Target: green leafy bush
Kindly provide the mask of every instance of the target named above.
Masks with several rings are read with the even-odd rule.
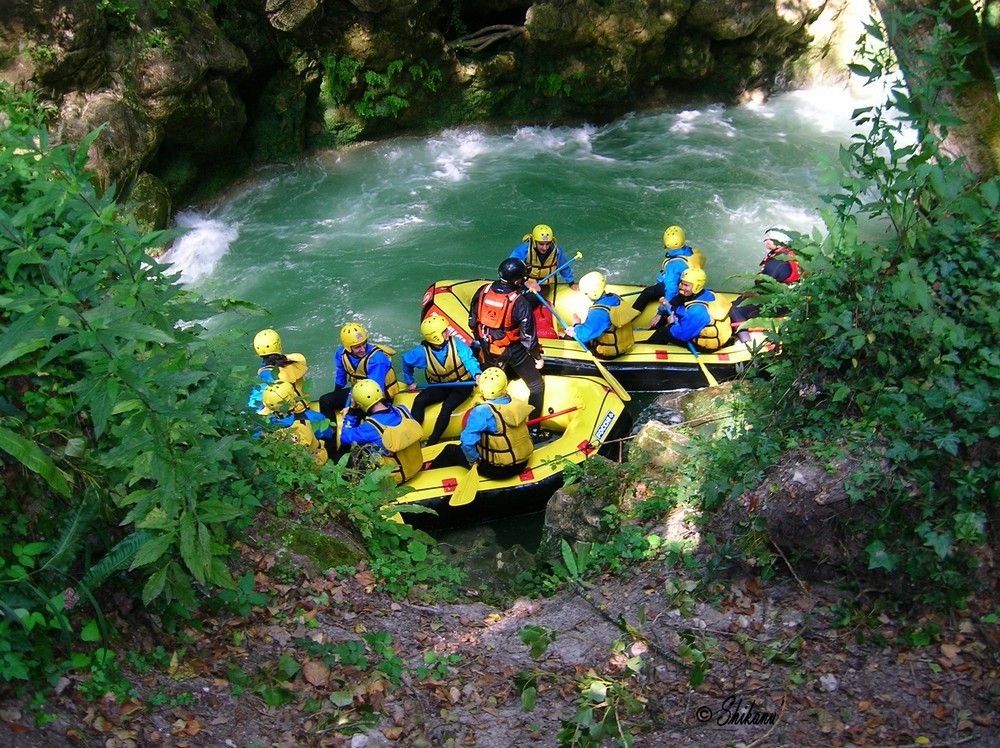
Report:
[[[746,418],[751,430],[721,450],[719,464],[707,472],[730,476],[737,464],[755,478],[787,448],[806,448],[825,460],[850,456],[861,466],[844,479],[852,504],[866,508],[846,531],[865,545],[869,570],[885,570],[933,603],[957,604],[973,585],[987,543],[987,525],[1000,503],[999,425],[996,393],[1000,390],[1000,349],[998,345],[1000,282],[1000,188],[995,180],[981,181],[941,147],[949,128],[958,125],[939,92],[967,80],[958,51],[966,42],[941,25],[935,49],[911,51],[926,89],[914,91],[897,82],[890,84],[886,104],[858,109],[853,118],[860,129],[832,167],[840,186],[823,211],[826,236],[798,237],[795,245],[810,272],[794,289],[770,296],[770,307],[789,306],[793,311],[776,337],[783,353],[769,368],[770,379],[752,389]],[[890,73],[891,60],[883,48],[864,52],[854,71],[879,81]],[[706,505],[711,508],[743,488],[738,482],[721,481],[707,486]],[[879,41],[883,31],[873,22],[866,38]]]
[[[174,278],[146,252],[169,241],[172,233],[140,233],[128,208],[96,190],[85,167],[91,135],[78,148],[49,146],[43,113],[31,98],[0,87],[0,257],[0,471],[0,619],[7,665],[0,678],[26,680],[33,669],[47,669],[54,657],[48,635],[72,642],[81,623],[74,609],[78,599],[90,603],[101,619],[96,591],[111,578],[140,586],[142,602],[175,601],[194,609],[198,590],[233,584],[223,559],[230,552],[226,529],[257,505],[244,437],[240,433],[231,374],[197,324],[216,310],[174,284]]]

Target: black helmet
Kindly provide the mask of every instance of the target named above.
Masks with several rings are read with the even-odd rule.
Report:
[[[524,280],[527,275],[527,268],[524,262],[519,259],[513,258],[508,258],[501,263],[498,270],[499,278],[511,283],[515,283]]]

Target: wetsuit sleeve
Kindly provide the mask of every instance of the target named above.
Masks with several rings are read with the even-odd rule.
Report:
[[[354,425],[354,417],[348,416],[344,420],[343,427],[341,431],[340,440],[342,444],[360,444],[358,445],[371,444],[381,447],[382,444],[381,437],[375,427],[366,421],[357,426]]]
[[[425,349],[423,345],[419,345],[403,354],[402,360],[402,377],[404,384],[408,385],[415,382],[414,372],[416,368],[426,368],[427,362]]]
[[[540,357],[540,349],[538,341],[535,319],[531,305],[527,298],[523,294],[515,301],[515,316],[519,321],[519,325],[521,338],[520,342],[534,358]]]
[[[575,336],[578,342],[586,344],[597,338],[608,330],[611,326],[611,319],[609,314],[605,309],[592,306],[588,311],[586,319],[581,323],[574,326]]]
[[[347,374],[342,364],[342,357],[345,352],[344,346],[339,346],[334,356],[335,370],[335,387],[339,388],[347,386]]]
[[[710,322],[711,318],[707,308],[701,303],[690,307],[680,307],[674,311],[679,320],[669,328],[671,335],[678,340],[687,341],[694,340]]]
[[[370,357],[367,372],[369,378],[379,383],[384,392],[386,376],[391,367],[391,360],[384,351],[379,350]]]
[[[480,363],[476,358],[471,348],[463,341],[456,338],[455,342],[460,361],[469,373],[474,378],[482,373]]]

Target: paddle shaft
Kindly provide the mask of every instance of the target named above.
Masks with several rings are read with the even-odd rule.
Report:
[[[567,267],[575,261],[583,256],[581,252],[577,252],[574,256],[561,266],[557,268],[543,278],[537,281],[539,285],[543,284],[547,280]]]
[[[468,380],[464,381],[449,382],[435,383],[430,383],[421,385],[417,385],[417,389],[420,390],[435,387],[448,387],[469,386],[473,386],[477,383],[473,380]]]
[[[688,340],[688,347],[695,358],[710,387],[714,387],[718,386],[718,382],[715,378],[709,371],[705,363],[701,359],[692,342]]]
[[[598,370],[622,401],[629,402],[632,398],[628,393],[593,354],[587,346],[574,338],[583,351],[588,354]],[[531,291],[553,315],[558,322],[565,328],[569,327],[552,306],[537,292]]]

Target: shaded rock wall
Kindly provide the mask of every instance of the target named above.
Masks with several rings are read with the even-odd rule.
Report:
[[[628,110],[699,97],[730,101],[786,86],[794,73],[801,80],[817,66],[792,66],[810,49],[829,59],[841,9],[856,0],[494,0],[472,3],[455,0],[238,0],[210,4],[202,0],[126,0],[101,6],[93,0],[6,0],[0,8],[0,78],[18,89],[36,89],[58,112],[53,128],[56,138],[75,142],[94,129],[104,127],[89,156],[101,183],[128,189],[140,175],[150,195],[149,177],[161,181],[175,203],[184,204],[240,174],[254,161],[293,159],[309,148],[333,147],[402,131],[427,131],[472,121],[548,122],[610,119]],[[820,39],[813,38],[812,24],[823,31]]]

